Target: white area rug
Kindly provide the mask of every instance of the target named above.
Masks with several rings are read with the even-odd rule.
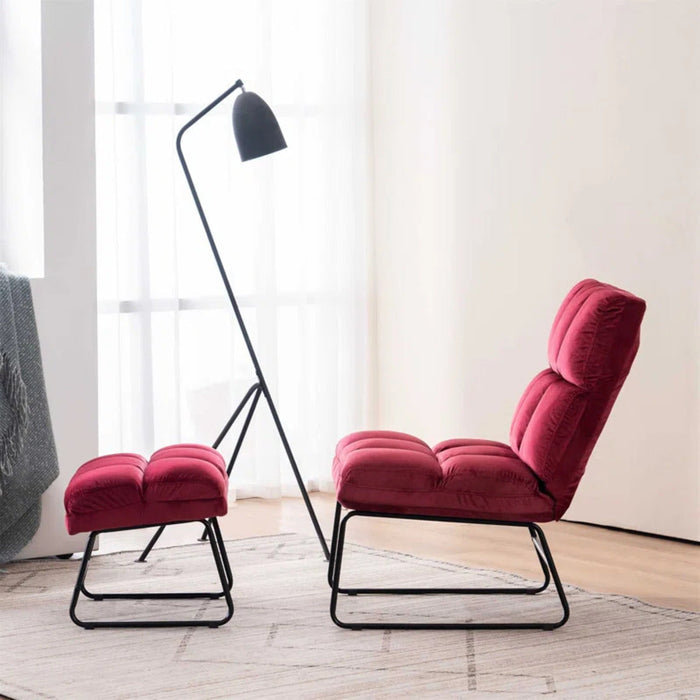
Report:
[[[593,594],[567,586],[572,619],[556,631],[344,631],[333,625],[328,615],[329,595],[325,567],[316,539],[283,535],[227,542],[233,571],[235,612],[232,622],[218,629],[82,630],[70,622],[67,609],[80,561],[36,560],[6,565],[0,577],[0,693],[16,699],[53,698],[68,700],[87,698],[260,698],[529,697],[547,695],[581,698],[700,697],[699,665],[700,633],[697,614],[654,607],[629,598]],[[208,545],[194,544],[154,551],[147,564],[134,564],[134,552],[94,557],[86,583],[91,590],[214,590],[215,582]],[[538,596],[406,597],[345,597],[339,610],[342,616],[399,614],[405,619],[514,619],[557,619],[557,600],[548,593]],[[515,575],[467,568],[349,545],[343,567],[345,584],[426,585],[496,585],[524,583]],[[163,602],[84,602],[78,612],[85,617],[117,616],[118,605],[140,615],[164,614]],[[206,606],[221,605],[214,601],[175,601],[180,616],[201,614]]]

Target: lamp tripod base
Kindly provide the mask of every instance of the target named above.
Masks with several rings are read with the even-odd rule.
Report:
[[[270,409],[271,414],[291,467],[304,502],[326,560],[330,559],[330,552],[294,457],[269,390],[263,379],[252,385],[243,397],[212,446],[216,450],[247,405],[248,407],[244,421],[231,457],[227,467],[227,474],[230,476],[250,425],[261,395],[265,398]],[[144,562],[167,526],[161,525],[142,552],[138,561]],[[199,541],[205,541],[207,537],[206,530]]]

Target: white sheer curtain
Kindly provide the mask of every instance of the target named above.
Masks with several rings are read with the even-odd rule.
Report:
[[[272,106],[288,143],[287,150],[246,164],[239,161],[231,127],[232,97],[189,131],[183,144],[190,168],[278,409],[305,480],[310,488],[328,488],[333,448],[339,435],[363,425],[366,416],[368,171],[366,97],[366,6],[360,1],[95,0],[98,208],[99,394],[101,451],[143,451],[178,440],[211,443],[255,377],[176,157],[173,140],[182,123],[240,78]],[[298,493],[263,399],[232,477],[238,495],[274,496]],[[233,446],[233,436],[220,447],[227,457]]]
[[[0,0],[0,261],[13,271],[32,277],[42,277],[44,272],[43,248],[42,80],[41,71],[41,8],[39,0]]]

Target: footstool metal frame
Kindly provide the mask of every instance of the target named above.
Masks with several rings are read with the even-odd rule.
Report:
[[[535,629],[552,630],[565,624],[569,617],[569,605],[542,527],[532,522],[518,522],[455,518],[451,517],[406,514],[351,510],[341,519],[341,504],[337,503],[335,513],[328,572],[328,580],[331,590],[330,614],[334,623],[340,627],[353,630],[372,629],[405,629],[460,630]],[[502,526],[527,528],[544,575],[544,582],[536,587],[442,588],[345,588],[340,585],[342,559],[348,521],[354,517],[383,518]],[[416,595],[439,594],[482,595],[535,595],[546,590],[553,579],[563,613],[561,620],[550,622],[523,622],[483,623],[465,622],[425,623],[342,621],[337,614],[338,594],[353,596],[370,594],[379,595]]]
[[[183,522],[200,522],[204,525],[221,585],[221,591],[209,592],[180,592],[146,593],[125,592],[121,593],[93,593],[86,588],[85,583],[88,568],[96,538],[100,534],[155,527],[159,524],[94,531],[90,532],[70,605],[70,616],[74,623],[86,629],[105,628],[133,628],[199,626],[213,628],[225,624],[233,617],[234,607],[231,592],[233,581],[232,574],[221,531],[216,517],[194,521],[182,521],[178,523],[170,522],[166,525],[179,524]],[[180,620],[173,619],[157,620],[83,620],[76,615],[76,608],[81,594],[94,601],[99,601],[111,599],[150,600],[213,599],[224,599],[227,607],[227,613],[221,618]]]

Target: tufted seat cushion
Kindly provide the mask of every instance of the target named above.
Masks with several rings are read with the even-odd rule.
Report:
[[[420,439],[404,433],[388,431],[365,431],[351,434],[340,441],[337,447],[333,468],[337,499],[345,507],[359,510],[494,520],[542,522],[552,520],[554,507],[553,499],[543,490],[533,471],[506,444],[485,440],[458,439],[442,442],[432,449]]]
[[[215,450],[207,446],[191,444],[181,444],[167,447],[155,452],[148,461],[138,454],[124,453],[104,456],[88,461],[79,468],[68,484],[64,498],[67,531],[71,534],[101,530],[202,519],[224,515],[227,511],[228,478],[223,457]]]

